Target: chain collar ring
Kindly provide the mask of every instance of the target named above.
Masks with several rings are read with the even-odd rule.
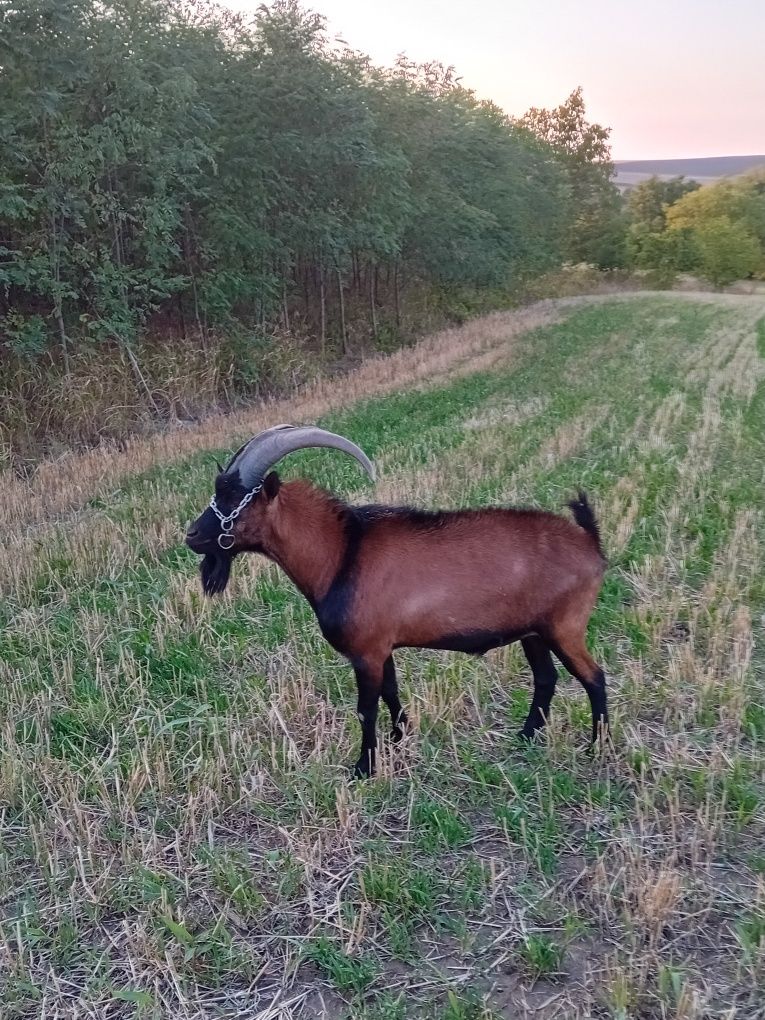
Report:
[[[246,494],[235,509],[229,515],[224,515],[218,507],[214,496],[209,505],[220,521],[221,531],[217,539],[219,547],[226,552],[233,547],[234,541],[233,533],[234,521],[251,501],[262,490],[262,481]]]

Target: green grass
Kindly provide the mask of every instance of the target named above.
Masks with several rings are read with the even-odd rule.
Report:
[[[181,544],[183,525],[210,499],[213,449],[127,473],[113,491],[85,492],[69,513],[52,517],[0,606],[0,948],[9,962],[0,989],[0,1016],[38,1018],[42,1001],[60,1000],[62,1013],[110,1017],[235,1015],[245,1000],[252,1016],[280,1000],[286,1017],[317,1016],[319,988],[330,1017],[451,1018],[513,1015],[556,996],[569,1017],[755,1016],[762,955],[765,746],[765,515],[762,507],[765,404],[762,310],[753,299],[700,301],[655,296],[568,308],[560,322],[533,330],[476,372],[466,367],[414,388],[405,374],[391,393],[336,407],[320,424],[348,434],[379,462],[386,499],[434,507],[516,502],[559,509],[578,487],[587,489],[599,513],[611,567],[590,626],[590,645],[609,670],[616,749],[605,761],[586,752],[587,699],[562,670],[547,742],[522,749],[513,737],[529,706],[529,671],[516,648],[480,658],[403,650],[396,655],[402,693],[415,723],[411,737],[384,753],[378,780],[348,786],[345,769],[358,744],[352,672],[323,641],[309,607],[276,569],[236,561],[230,595],[210,603],[198,593],[196,558]],[[287,460],[283,475],[305,474],[352,500],[375,498],[351,459],[312,450]]]
[[[327,937],[321,936],[311,941],[305,951],[305,958],[313,962],[329,979],[340,992],[362,992],[374,979],[377,969],[372,961],[352,957]]]
[[[561,947],[548,937],[544,935],[531,934],[526,936],[520,948],[520,957],[534,976],[550,975],[556,973],[560,968],[564,955]]]

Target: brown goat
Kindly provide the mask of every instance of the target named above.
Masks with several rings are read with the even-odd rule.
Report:
[[[369,459],[349,441],[320,429],[277,426],[246,443],[217,478],[215,499],[187,533],[188,546],[205,557],[201,568],[204,589],[209,595],[224,590],[233,557],[240,552],[259,552],[278,564],[312,605],[325,639],[352,663],[358,684],[358,712],[362,728],[362,749],[353,771],[360,777],[374,772],[378,702],[381,696],[391,714],[394,739],[399,739],[408,720],[400,704],[392,651],[404,646],[455,650],[478,654],[520,639],[533,674],[534,696],[521,736],[530,740],[545,724],[558,678],[551,651],[584,686],[592,708],[593,741],[608,724],[604,673],[585,646],[586,627],[600,589],[605,566],[596,521],[584,494],[570,504],[576,523],[543,511],[496,508],[439,512],[376,505],[352,507],[303,480],[281,483],[277,474],[265,472],[286,453],[305,446],[332,446],[352,454],[371,471]]]

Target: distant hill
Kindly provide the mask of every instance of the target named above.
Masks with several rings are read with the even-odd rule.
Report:
[[[738,175],[758,167],[765,167],[765,155],[747,155],[680,159],[615,161],[616,171],[616,185],[624,191],[653,176],[665,179],[682,175],[697,181],[701,184],[710,184],[724,177]]]

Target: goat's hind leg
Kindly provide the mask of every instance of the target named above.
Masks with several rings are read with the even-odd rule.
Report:
[[[609,731],[609,718],[608,714],[605,673],[588,651],[583,635],[575,635],[562,640],[557,636],[552,646],[555,654],[569,672],[579,680],[586,692],[590,703],[592,716],[592,745],[596,746],[611,742]]]
[[[558,676],[549,647],[538,635],[531,635],[520,640],[533,675],[534,688],[532,701],[528,716],[518,736],[525,740],[531,740],[542,730],[549,718],[550,706],[555,690]]]
[[[383,669],[383,677],[381,695],[390,713],[392,725],[391,738],[394,742],[400,741],[408,723],[408,718],[400,703],[394,660],[392,655],[386,659]]]

